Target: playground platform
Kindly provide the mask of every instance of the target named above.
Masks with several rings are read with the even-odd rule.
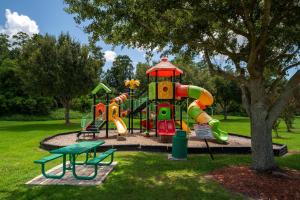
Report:
[[[98,134],[97,132],[95,139],[91,136],[82,137],[79,141],[88,140],[104,140],[105,144],[101,146],[96,150],[102,151],[111,148],[115,148],[119,151],[137,151],[160,152],[170,153],[172,150],[172,143],[161,143],[158,137],[155,137],[155,132],[150,132],[150,137],[145,137],[145,134],[140,132],[139,130],[134,130],[133,134],[129,133],[125,136],[126,140],[117,140],[117,134],[116,130],[109,130],[109,136],[110,137],[106,138],[105,131],[101,130]],[[208,140],[211,152],[215,154],[217,153],[224,154],[251,154],[251,142],[250,137],[238,135],[239,134],[230,133],[228,142],[225,144],[221,144],[217,143],[213,140]],[[51,150],[76,143],[78,141],[76,136],[79,131],[70,132],[60,133],[46,138],[40,142],[40,148],[47,150]],[[192,133],[189,137],[188,144],[188,153],[194,154],[209,153],[207,148],[204,140],[198,139],[193,130]],[[275,156],[282,156],[288,152],[286,145],[281,144],[273,143],[273,150]]]

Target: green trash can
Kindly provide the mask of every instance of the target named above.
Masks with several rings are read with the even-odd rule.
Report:
[[[177,134],[173,136],[172,151],[172,157],[176,159],[186,159],[187,157],[187,139],[186,132],[182,130],[177,130],[176,133]]]

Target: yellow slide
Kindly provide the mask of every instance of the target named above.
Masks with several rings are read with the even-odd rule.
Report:
[[[189,134],[191,134],[191,131],[187,124],[183,121],[182,122],[182,129]],[[176,120],[176,124],[180,125],[180,120]]]
[[[117,128],[117,130],[120,135],[124,135],[127,134],[127,128],[125,124],[121,118],[116,116],[113,117],[113,122],[114,122]]]

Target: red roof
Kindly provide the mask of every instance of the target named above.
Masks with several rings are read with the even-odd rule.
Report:
[[[178,68],[171,63],[170,63],[166,57],[164,57],[161,62],[152,67],[146,71],[146,74],[149,74],[151,76],[155,76],[157,75],[159,77],[169,77],[174,76],[172,75],[179,76],[181,74],[183,74],[183,71]]]

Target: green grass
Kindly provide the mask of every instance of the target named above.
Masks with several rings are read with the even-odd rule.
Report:
[[[189,156],[189,160],[185,162],[177,162],[166,160],[167,154],[160,154],[137,152],[117,152],[116,159],[119,163],[115,170],[109,177],[103,186],[84,187],[64,186],[28,186],[23,184],[40,173],[40,168],[32,161],[48,154],[47,152],[39,149],[39,142],[45,137],[60,132],[78,130],[80,120],[72,120],[73,124],[69,126],[64,126],[62,119],[57,121],[31,121],[27,122],[15,121],[0,121],[0,152],[2,157],[0,160],[0,173],[2,176],[0,182],[0,199],[12,200],[17,199],[86,199],[177,199],[243,199],[243,197],[229,192],[219,185],[204,178],[204,175],[214,169],[231,165],[242,164],[249,164],[251,158],[246,155],[216,155],[216,160],[211,161],[208,155],[197,155]],[[300,154],[296,154],[276,159],[281,166],[285,166],[300,170],[299,160]],[[51,163],[50,168],[58,163]]]
[[[0,120],[11,121],[37,121],[56,120],[63,120],[64,118],[64,109],[62,108],[60,108],[53,111],[51,111],[49,115],[43,115],[41,116],[33,115],[15,114],[7,116],[0,116]],[[81,119],[81,118],[84,114],[78,111],[71,110],[70,113],[70,119]]]
[[[297,116],[294,122],[294,127],[291,133],[287,132],[284,122],[282,120],[279,126],[279,138],[276,138],[273,132],[273,142],[284,144],[288,145],[289,150],[296,151],[300,151],[300,117]],[[228,132],[240,134],[241,135],[250,136],[250,123],[248,117],[232,116],[228,116],[228,120],[223,120],[223,115],[215,115],[214,118],[221,120],[221,128]],[[0,117],[0,120],[17,121],[35,121],[58,120],[64,120],[64,109],[58,109],[53,111],[47,116],[33,116],[19,115],[15,115],[4,117],[5,116]],[[70,114],[71,122],[79,122],[81,118],[84,114],[77,111],[70,110]],[[139,119],[134,119],[134,127],[139,129]],[[187,122],[187,117],[185,111],[183,114],[183,120]],[[111,128],[115,128],[115,125],[111,122],[109,126]],[[124,122],[128,125],[128,118],[124,118]],[[190,127],[195,122],[190,119]],[[78,129],[80,128],[80,125],[77,125]],[[179,116],[176,117],[179,118]]]
[[[273,142],[284,144],[287,144],[289,150],[298,151],[300,151],[300,117],[296,117],[295,121],[294,122],[294,128],[293,128],[291,133],[287,132],[286,127],[283,121],[280,123],[278,132],[280,137],[278,138],[275,137],[275,133],[273,131]],[[250,123],[249,118],[245,117],[241,117],[229,116],[227,120],[222,120],[224,118],[221,116],[215,116],[216,118],[221,119],[221,126],[224,130],[233,133],[237,133],[241,135],[250,136]]]

